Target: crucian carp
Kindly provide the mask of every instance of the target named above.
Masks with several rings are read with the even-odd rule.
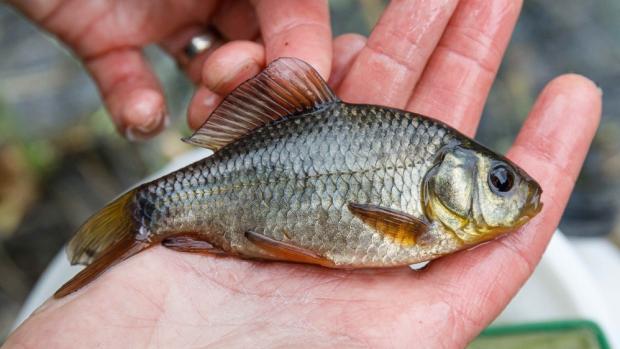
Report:
[[[304,62],[291,58],[280,58],[228,95],[200,129],[184,141],[197,146],[212,149],[214,154],[188,166],[126,192],[87,220],[69,243],[68,254],[72,264],[87,264],[86,268],[57,291],[56,297],[65,296],[91,281],[111,266],[152,246],[161,245],[176,251],[207,254],[224,254],[241,258],[306,263],[332,268],[372,268],[401,266],[427,261],[486,242],[523,225],[541,210],[541,189],[537,182],[515,164],[444,124],[425,116],[381,106],[349,104],[339,100],[316,71]]]

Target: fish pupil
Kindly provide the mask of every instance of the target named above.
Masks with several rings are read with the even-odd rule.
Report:
[[[491,170],[489,176],[489,182],[492,189],[497,192],[501,193],[505,193],[511,190],[513,186],[514,182],[514,175],[512,171],[511,171],[503,165],[498,165]]]

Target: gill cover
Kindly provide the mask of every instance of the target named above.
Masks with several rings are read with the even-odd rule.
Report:
[[[440,222],[468,245],[488,240],[522,225],[539,212],[542,207],[540,200],[541,189],[539,185],[526,173],[508,160],[476,144],[450,146],[441,152],[436,163],[425,176],[422,191],[423,205],[428,218]]]

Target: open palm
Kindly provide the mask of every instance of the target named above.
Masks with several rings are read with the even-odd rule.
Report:
[[[74,347],[78,346],[133,347],[289,347],[296,344],[302,347],[463,347],[497,316],[531,274],[557,225],[598,123],[601,110],[600,92],[588,79],[575,75],[565,75],[555,79],[543,90],[508,155],[513,160],[539,181],[543,189],[544,210],[520,231],[476,248],[437,260],[424,270],[396,269],[343,271],[303,265],[243,261],[238,259],[184,254],[157,247],[135,256],[120,264],[80,291],[60,300],[50,300],[9,338],[7,345]],[[438,1],[395,1],[390,4],[367,42],[358,36],[344,36],[335,41],[331,82],[342,100],[391,106],[433,116],[471,135],[475,132],[483,106],[519,12],[518,1],[444,0],[440,5]],[[259,62],[264,61],[264,50],[246,51]]]

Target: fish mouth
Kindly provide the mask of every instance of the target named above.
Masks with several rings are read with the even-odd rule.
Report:
[[[519,219],[515,222],[514,228],[518,228],[524,225],[528,222],[539,213],[542,209],[544,205],[540,200],[542,193],[542,189],[537,185],[532,189],[531,189],[527,200],[524,206],[523,213]]]
[[[543,190],[537,185],[532,189],[530,191],[529,196],[525,206],[524,215],[528,220],[532,218],[538,214],[542,209],[544,205],[540,200]]]

